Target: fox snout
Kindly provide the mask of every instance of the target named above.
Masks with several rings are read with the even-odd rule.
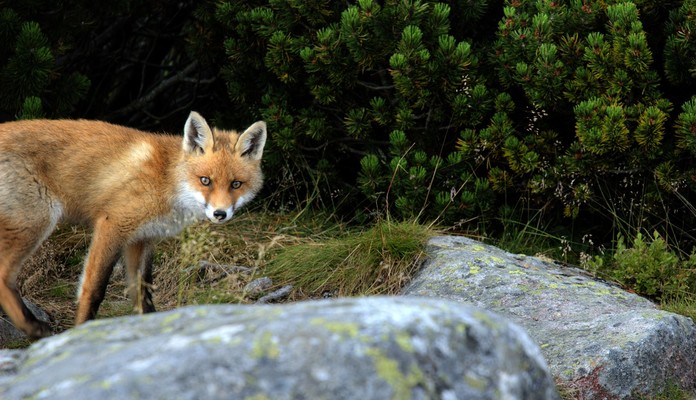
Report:
[[[226,209],[212,207],[209,203],[206,207],[206,215],[209,220],[214,223],[219,224],[224,223],[228,221],[233,217],[234,211],[233,207],[229,207]]]
[[[218,224],[226,223],[227,221],[231,220],[234,215],[235,210],[240,208],[249,200],[249,196],[239,196],[234,203],[227,207],[222,206],[219,204],[216,206],[210,202],[206,202],[202,195],[200,195],[203,205],[204,203],[206,217],[213,223]]]
[[[215,210],[213,213],[214,218],[215,218],[219,221],[223,221],[227,219],[227,212],[223,210]]]

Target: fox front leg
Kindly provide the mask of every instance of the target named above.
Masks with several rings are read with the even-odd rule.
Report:
[[[124,253],[124,257],[126,266],[129,297],[133,300],[134,310],[140,313],[148,313],[156,311],[152,297],[152,283],[153,245],[148,241],[139,241],[126,246]]]
[[[78,306],[75,321],[76,325],[80,324],[95,318],[100,305],[104,298],[109,280],[114,267],[120,255],[120,251],[126,240],[119,235],[120,231],[117,226],[109,221],[108,216],[99,219],[95,225],[92,241],[85,264],[78,294]]]

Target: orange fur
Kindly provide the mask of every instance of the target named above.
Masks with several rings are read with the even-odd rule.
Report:
[[[0,125],[0,304],[16,325],[31,337],[41,337],[50,334],[49,326],[36,319],[24,305],[16,289],[16,277],[21,265],[51,233],[59,221],[86,225],[93,230],[92,242],[86,259],[78,297],[76,324],[94,318],[104,295],[114,265],[123,254],[135,307],[142,312],[154,311],[150,293],[152,244],[157,238],[174,235],[191,222],[207,219],[215,223],[227,222],[238,208],[255,196],[262,184],[261,159],[266,137],[266,128],[263,122],[256,122],[243,133],[211,129],[203,118],[192,112],[185,126],[183,139],[166,135],[157,135],[99,121],[43,120],[9,122]]]

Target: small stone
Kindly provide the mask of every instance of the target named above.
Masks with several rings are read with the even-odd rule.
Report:
[[[267,277],[262,277],[249,282],[244,288],[244,292],[251,296],[256,296],[260,295],[265,292],[271,287],[273,283],[271,278]]]

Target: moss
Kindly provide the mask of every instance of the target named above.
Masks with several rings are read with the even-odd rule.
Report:
[[[453,285],[451,285],[453,291],[458,294],[464,292],[469,285],[469,284],[466,279],[460,278],[459,278],[452,281]],[[436,288],[432,288],[429,290],[433,290]]]
[[[399,346],[402,350],[409,353],[413,353],[415,350],[411,340],[411,336],[408,334],[404,332],[400,332],[395,335],[395,340]]]
[[[257,394],[245,397],[244,400],[270,400],[270,399],[266,394],[260,393],[258,394]]]
[[[173,312],[162,319],[162,325],[164,326],[168,325],[177,320],[183,317],[183,314],[180,312]]]
[[[357,323],[331,321],[321,318],[313,318],[310,322],[310,324],[320,326],[331,332],[344,336],[352,338],[356,338],[359,332],[359,327]]]
[[[667,314],[663,312],[657,312],[644,311],[640,312],[641,317],[646,319],[649,320],[655,320],[659,321],[669,316]]]
[[[22,364],[24,368],[30,367],[37,363],[46,359],[47,352],[50,355],[52,360],[60,361],[69,357],[72,355],[72,352],[65,350],[58,352],[54,355],[50,353],[54,353],[52,348],[48,349],[41,349],[46,351],[41,351],[33,357],[26,359]]]
[[[464,377],[464,379],[465,383],[470,387],[476,390],[481,391],[485,390],[488,385],[488,381],[480,377],[476,377],[469,375],[468,375]]]
[[[105,379],[98,382],[93,385],[92,386],[97,388],[101,390],[106,390],[110,389],[113,385],[113,381],[109,379]]]
[[[491,329],[491,330],[496,331],[500,329],[501,328],[498,323],[497,323],[491,319],[489,315],[481,311],[477,310],[472,313],[472,314],[477,320],[485,325]]]
[[[571,368],[568,368],[561,372],[562,376],[566,379],[571,379],[574,377],[575,373],[575,369]]]
[[[194,315],[200,317],[205,317],[209,314],[209,310],[205,307],[198,307],[194,309]]]
[[[487,261],[491,262],[492,263],[500,265],[504,265],[505,263],[505,262],[502,258],[495,256],[489,256],[488,258],[487,256]]]
[[[404,374],[401,370],[398,361],[390,358],[383,353],[380,349],[370,348],[365,352],[369,356],[373,358],[376,371],[378,376],[389,384],[393,390],[392,400],[404,400],[411,399],[411,393],[413,388],[425,382],[424,374],[417,365],[411,363],[410,369],[408,374]]]
[[[458,324],[453,328],[455,328],[455,332],[456,332],[458,336],[463,337],[466,333],[469,327],[465,324]]]
[[[72,385],[80,386],[90,381],[91,376],[87,375],[77,375],[66,381],[61,381],[61,386]],[[38,391],[36,393],[32,398],[38,399],[51,398],[52,391],[54,388],[53,386],[49,386],[41,389]]]
[[[469,266],[469,274],[470,274],[474,275],[479,273],[481,270],[480,266],[477,265],[473,263],[472,262]]]
[[[252,346],[252,356],[255,358],[262,358],[277,359],[280,354],[280,350],[278,346],[277,341],[273,336],[272,332],[267,331],[259,338],[255,340]]]
[[[605,288],[599,288],[593,292],[597,295],[604,296],[611,295],[612,293],[609,289]]]
[[[581,283],[574,283],[569,286],[576,288],[585,288],[591,290],[594,295],[603,296],[608,296],[610,295],[619,298],[625,299],[628,297],[621,291],[610,287],[602,286],[598,285],[597,282],[589,281]]]
[[[543,287],[538,287],[536,284],[532,285],[525,284],[521,284],[517,286],[525,293],[529,295],[532,295],[536,296],[540,295],[545,292]]]
[[[446,265],[443,266],[437,270],[440,274],[447,276],[452,276],[457,275],[461,273],[461,269],[457,263],[455,262],[451,262]]]
[[[486,251],[486,247],[479,245],[473,244],[475,245],[470,245],[465,248],[465,250],[473,252],[482,252]]]

